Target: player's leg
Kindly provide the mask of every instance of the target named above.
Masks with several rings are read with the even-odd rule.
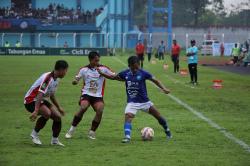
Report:
[[[174,56],[172,56],[172,60],[174,65],[174,72],[175,74],[177,70],[176,57]]]
[[[159,124],[163,127],[165,134],[166,132],[167,138],[171,138],[172,136],[166,120],[163,116],[161,116],[160,112],[153,106],[152,105],[149,109],[149,114],[151,114],[154,118],[158,120]]]
[[[141,68],[143,68],[144,55],[142,54],[140,58],[141,64]]]
[[[236,64],[238,59],[238,57],[236,56],[234,56],[233,59],[234,64]]]
[[[128,112],[126,113],[125,114],[124,130],[124,134],[125,136],[123,140],[122,139],[122,143],[129,143],[131,138],[132,122],[132,121],[135,116],[135,114]]]
[[[148,62],[152,61],[151,60],[151,55],[152,57],[151,53],[148,53]]]
[[[81,100],[80,103],[80,107],[79,111],[75,114],[70,128],[67,133],[66,132],[65,138],[72,138],[72,136],[77,126],[80,122],[81,121],[84,114],[86,112],[90,105],[90,102],[87,100]]]
[[[137,112],[137,110],[133,104],[129,103],[128,103],[125,109],[125,114],[124,129],[124,134],[125,136],[123,140],[122,139],[122,143],[129,143],[131,138],[132,122],[133,118],[134,118]]]
[[[176,67],[178,73],[179,71],[179,67],[180,69],[179,62],[179,55],[176,60]]]
[[[42,144],[39,138],[39,135],[38,134],[41,129],[43,129],[51,115],[50,109],[45,105],[43,103],[40,107],[39,111],[39,115],[41,115],[36,122],[36,124],[30,135],[32,138],[33,143],[39,145],[41,145]]]
[[[58,138],[61,131],[62,124],[61,119],[61,114],[57,111],[53,108],[55,107],[50,107],[51,113],[51,119],[53,120],[52,129],[52,133],[53,133],[51,141],[51,145],[55,145],[64,146],[59,140]]]
[[[93,120],[92,121],[91,129],[89,131],[88,137],[91,139],[96,139],[95,133],[99,126],[101,122],[102,118],[102,116],[104,108],[104,102],[102,101],[97,101],[99,102],[95,102],[92,106],[94,110],[96,113],[96,114]]]
[[[197,83],[197,78],[198,80],[197,75],[197,64],[194,64],[194,69],[193,67],[194,73],[194,81],[196,85]]]
[[[74,117],[72,122],[72,126],[76,127],[80,122],[81,121],[84,114],[87,110],[89,108],[90,104],[88,100],[82,100],[80,103],[80,108],[78,112],[77,111]]]
[[[193,83],[194,82],[193,77],[193,68],[192,64],[188,64],[189,71],[191,80],[190,84],[191,83]]]

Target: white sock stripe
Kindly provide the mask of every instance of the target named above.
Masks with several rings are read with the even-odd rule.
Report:
[[[195,115],[199,118],[206,122],[212,127],[216,129],[221,133],[227,138],[231,140],[235,143],[239,145],[245,150],[249,153],[250,153],[250,146],[248,144],[234,136],[234,135],[227,131],[226,130],[225,128],[220,126],[214,122],[210,119],[205,116],[200,112],[197,111],[187,104],[182,101],[178,98],[170,94],[166,95],[176,102],[181,105],[189,111]],[[114,57],[115,60],[119,62],[125,66],[127,66],[126,64],[116,57]],[[155,86],[152,82],[149,83],[153,84]]]
[[[129,131],[130,133],[131,129],[126,129],[123,131]]]
[[[131,136],[129,135],[125,135],[125,137],[131,139]]]

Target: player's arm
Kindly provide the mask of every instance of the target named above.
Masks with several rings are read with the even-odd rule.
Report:
[[[31,114],[30,119],[31,121],[35,121],[38,115],[41,103],[41,102],[43,99],[43,93],[42,92],[38,92],[36,99],[37,99],[35,103],[35,109],[33,113]]]
[[[196,54],[194,53],[189,53],[191,52],[187,53],[187,55],[188,57],[193,56]]]
[[[72,85],[77,85],[79,83],[80,79],[76,76],[74,80],[72,81]]]
[[[40,109],[41,103],[48,88],[50,82],[47,76],[43,81],[39,88],[38,93],[36,97],[35,108],[33,113],[31,114],[30,119],[31,121],[35,121],[38,115]]]
[[[120,75],[114,74],[108,74],[100,70],[102,69],[98,68],[97,69],[97,70],[101,76],[102,76],[106,78],[112,80],[123,81],[125,81],[118,76]]]
[[[61,108],[54,94],[53,93],[50,97],[51,102],[55,105],[57,109],[60,113],[60,114],[64,116],[65,112],[64,112],[63,108]]]
[[[149,80],[151,81],[159,88],[166,94],[169,94],[170,92],[170,90],[165,87],[160,81],[153,77],[150,79]]]
[[[77,74],[72,82],[72,85],[77,85],[81,79],[82,77],[82,70],[80,70],[78,74]]]
[[[197,49],[193,50],[195,51],[189,52],[187,54],[188,57],[196,55],[198,53],[198,49],[196,50]]]

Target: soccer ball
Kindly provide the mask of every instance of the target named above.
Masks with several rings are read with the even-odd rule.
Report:
[[[143,141],[152,141],[154,136],[154,130],[152,128],[148,127],[144,127],[141,131],[141,136]]]

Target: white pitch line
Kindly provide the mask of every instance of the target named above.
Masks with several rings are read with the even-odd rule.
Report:
[[[178,98],[170,94],[166,95],[169,97],[177,103],[182,106],[195,115],[199,118],[206,122],[212,127],[216,129],[221,133],[227,138],[235,143],[239,145],[245,150],[249,153],[250,153],[250,146],[248,144],[236,137],[231,133],[227,131],[226,130],[224,127],[222,127],[216,123],[212,120],[208,118],[200,112],[196,110],[184,102],[182,101]],[[126,64],[118,58],[116,57],[114,57],[114,59],[125,66],[127,66],[127,64]]]
[[[203,89],[196,86],[190,86],[172,77],[166,74],[163,75],[168,78],[170,80],[176,84],[177,84],[177,83],[182,85],[188,88],[195,89],[200,90],[198,89]]]

